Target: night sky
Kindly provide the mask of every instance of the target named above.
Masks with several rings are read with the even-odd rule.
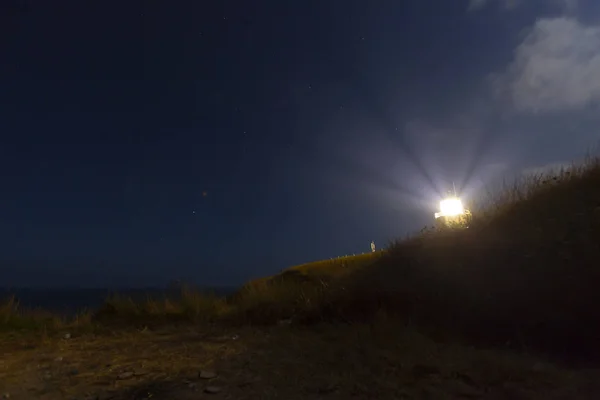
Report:
[[[203,285],[234,285],[303,262],[368,251],[372,239],[379,246],[431,223],[441,195],[455,184],[466,201],[476,201],[481,192],[499,179],[563,164],[582,156],[600,139],[600,2],[564,0],[456,0],[360,1],[356,0],[109,2],[7,0],[0,7],[0,286],[141,286],[165,284],[175,278]]]

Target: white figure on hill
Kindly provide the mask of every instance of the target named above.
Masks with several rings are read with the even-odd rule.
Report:
[[[375,244],[373,240],[370,245],[371,247],[372,252],[375,252],[376,250]]]

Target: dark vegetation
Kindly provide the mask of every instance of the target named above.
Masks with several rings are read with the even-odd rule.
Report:
[[[548,175],[529,176],[495,194],[483,207],[473,210],[473,219],[468,229],[427,229],[406,239],[395,242],[382,252],[319,262],[293,268],[275,276],[250,282],[235,294],[227,297],[212,296],[184,288],[179,301],[163,300],[135,301],[117,296],[110,297],[99,310],[81,313],[76,319],[68,320],[39,311],[22,311],[15,302],[9,300],[0,310],[0,329],[46,331],[60,329],[93,329],[185,323],[207,323],[240,326],[286,324],[305,326],[320,323],[357,324],[374,323],[384,317],[417,329],[438,341],[457,341],[469,344],[509,348],[572,364],[595,363],[600,360],[600,201],[600,160],[590,158],[585,164]]]

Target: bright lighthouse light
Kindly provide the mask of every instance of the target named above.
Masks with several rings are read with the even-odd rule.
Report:
[[[454,216],[459,215],[464,213],[464,209],[461,200],[457,198],[450,198],[440,201],[440,214],[443,216]]]

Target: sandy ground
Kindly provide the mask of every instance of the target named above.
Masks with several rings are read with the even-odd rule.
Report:
[[[535,359],[504,352],[471,349],[463,346],[437,344],[410,330],[383,325],[375,328],[366,326],[323,326],[304,329],[289,327],[226,329],[206,326],[149,331],[121,331],[96,334],[57,333],[43,339],[14,334],[0,334],[0,394],[11,399],[44,400],[73,399],[166,399],[380,399],[600,399],[600,370],[570,371]]]

